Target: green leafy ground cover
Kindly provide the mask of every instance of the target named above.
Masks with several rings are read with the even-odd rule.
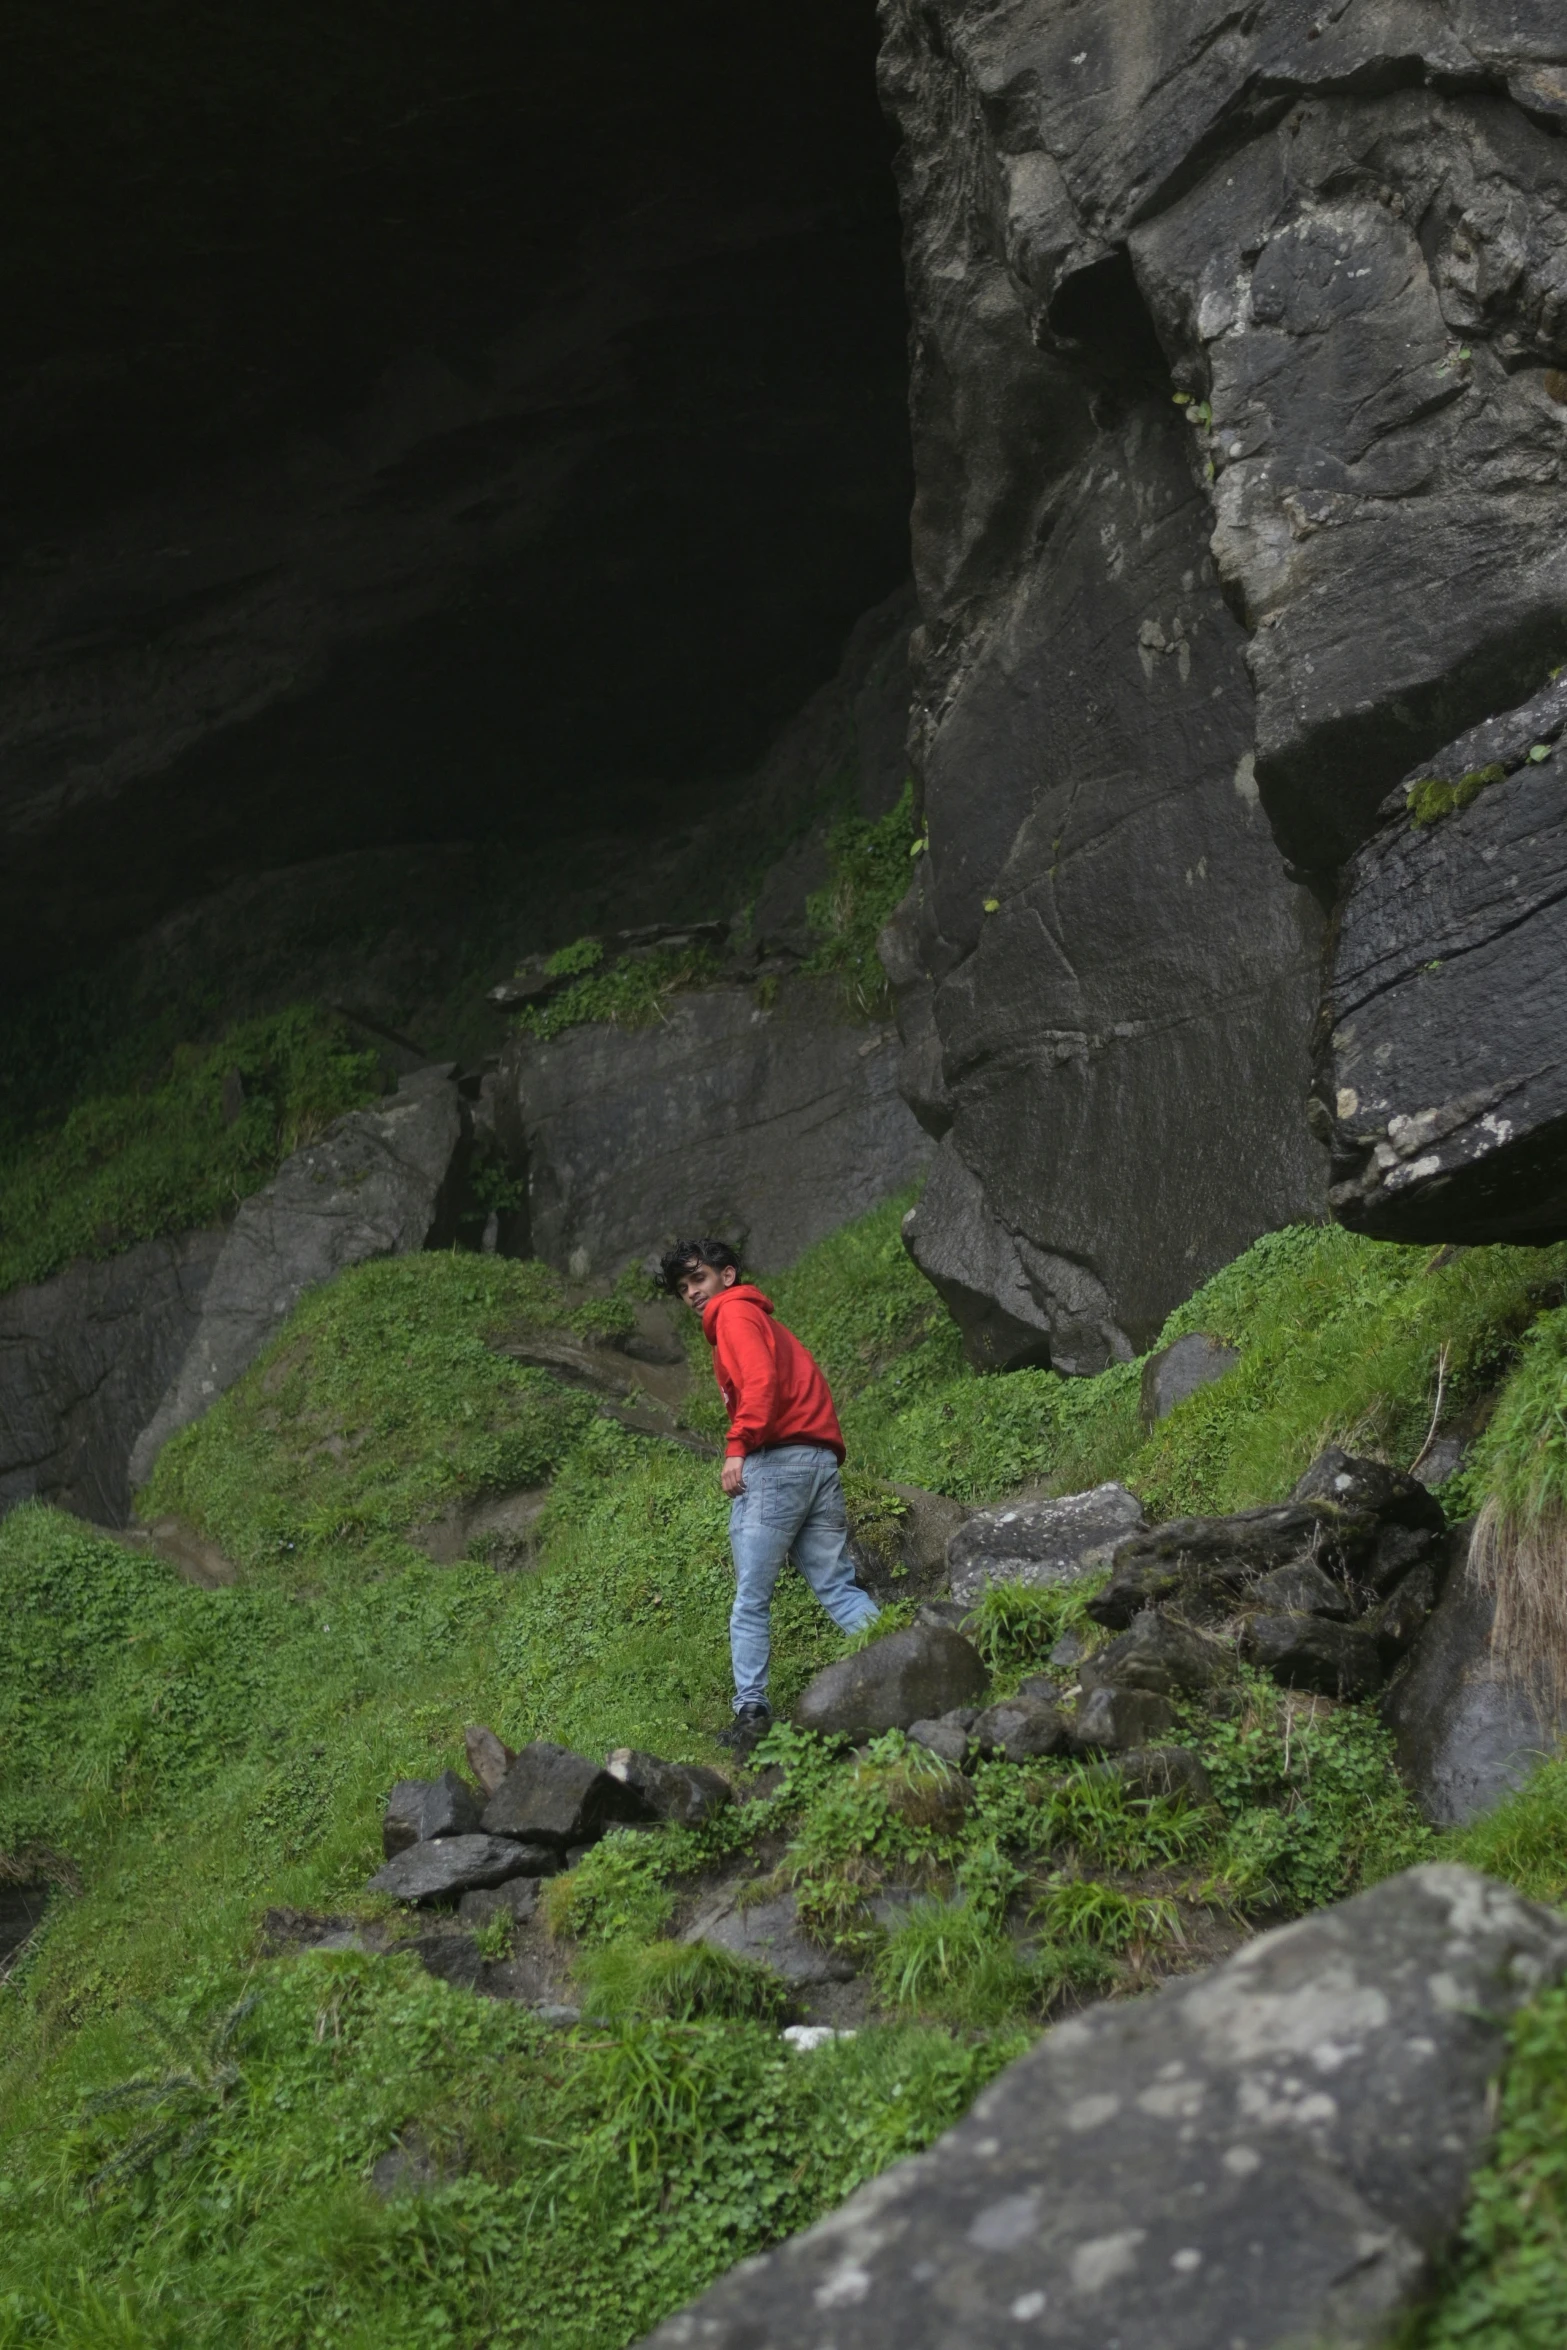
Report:
[[[1213,1814],[1132,1799],[1071,1763],[981,1767],[967,1805],[896,1735],[859,1761],[779,1730],[775,1790],[703,1835],[612,1836],[549,1895],[592,2022],[567,2035],[423,1976],[412,1959],[350,1952],[264,1958],[257,1929],[267,1907],[359,1915],[388,1784],[461,1764],[462,1724],[709,1761],[727,1705],[725,1517],[711,1462],[627,1432],[488,1342],[521,1321],[608,1335],[624,1304],[577,1305],[539,1266],[433,1255],[363,1267],[305,1301],[265,1360],[162,1456],[145,1509],[177,1509],[238,1561],[238,1585],[206,1593],[48,1510],[23,1509],[0,1525],[0,1854],[61,1886],[48,1922],[0,1996],[0,2344],[323,2346],[441,2342],[616,2350],[738,2256],[805,2222],[887,2161],[930,2140],[1060,2001],[1145,1981],[1244,1927],[1337,1897],[1435,1847],[1399,1791],[1372,1711],[1295,1701],[1243,1674],[1229,1714],[1190,1721],[1219,1795]],[[1136,1367],[1094,1382],[972,1376],[898,1242],[896,1203],[829,1240],[776,1286],[779,1306],[832,1371],[859,1469],[985,1498],[1030,1477],[1061,1488],[1119,1472],[1157,1507],[1227,1507],[1282,1492],[1328,1434],[1412,1456],[1423,1436],[1444,1346],[1448,1395],[1477,1394],[1561,1279],[1557,1252],[1475,1251],[1442,1262],[1324,1232],[1277,1235],[1217,1278],[1171,1325],[1215,1329],[1240,1345],[1242,1366],[1145,1439],[1135,1419]],[[1563,2269],[1551,2137],[1567,2071],[1567,2014],[1546,2002],[1521,2032],[1499,2155],[1435,2343],[1496,2342],[1498,2295],[1543,2344]],[[811,2058],[781,2047],[771,1985],[661,1940],[695,1871],[752,1866],[872,1968],[885,2021]],[[554,1474],[536,1574],[428,1565],[408,1533],[451,1501]],[[1458,1848],[1549,1899],[1567,1895],[1567,1810],[1552,1772]],[[1039,1665],[1082,1595],[1010,1593],[989,1599],[978,1632],[1002,1690]],[[784,1702],[841,1644],[793,1578],[780,1587],[776,1697]],[[366,2173],[397,2137],[422,2144],[439,2173],[432,2192],[380,2200]],[[912,1904],[888,1932],[867,1905],[889,1883]]]
[[[17,1139],[0,1165],[0,1290],[46,1278],[74,1258],[109,1257],[136,1243],[215,1223],[268,1180],[285,1157],[324,1130],[337,1115],[372,1099],[381,1091],[375,1058],[350,1049],[340,1024],[310,1005],[297,1005],[276,1015],[233,1026],[210,1047],[176,1047],[153,1078],[80,1099],[57,1127]]]
[[[878,820],[845,815],[833,826],[828,839],[829,878],[825,888],[808,899],[807,916],[819,943],[804,968],[810,973],[832,976],[838,981],[851,1008],[862,1016],[876,1015],[891,1004],[888,983],[876,952],[876,938],[909,887],[915,838],[912,783],[906,783],[897,804]]]

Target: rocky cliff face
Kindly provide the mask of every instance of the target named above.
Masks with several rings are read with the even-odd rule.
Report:
[[[1391,786],[1438,745],[1536,688],[1567,637],[1563,459],[1567,432],[1566,35],[1557,11],[1404,4],[1321,11],[1280,4],[1237,19],[1217,5],[885,3],[883,91],[901,130],[918,487],[913,544],[923,609],[914,733],[929,819],[929,858],[889,949],[902,1000],[906,1090],[949,1162],[910,1238],[988,1360],[1051,1359],[1086,1370],[1144,1343],[1177,1298],[1266,1224],[1321,1210],[1324,1174],[1302,1120],[1320,915]],[[1448,1090],[1483,1092],[1496,1070]]]

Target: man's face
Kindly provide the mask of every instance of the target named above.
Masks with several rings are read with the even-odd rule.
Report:
[[[737,1276],[733,1266],[719,1270],[699,1261],[681,1271],[678,1283],[679,1294],[692,1310],[700,1313],[709,1301],[735,1282]]]

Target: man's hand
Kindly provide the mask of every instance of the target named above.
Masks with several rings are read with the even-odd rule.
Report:
[[[742,1457],[726,1457],[722,1466],[720,1479],[722,1491],[727,1497],[738,1498],[744,1490],[744,1461]]]

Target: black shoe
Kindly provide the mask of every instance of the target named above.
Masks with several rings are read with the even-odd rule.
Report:
[[[773,1720],[770,1709],[764,1704],[749,1704],[738,1709],[729,1728],[717,1734],[716,1743],[733,1751],[737,1759],[744,1761],[772,1728]]]

